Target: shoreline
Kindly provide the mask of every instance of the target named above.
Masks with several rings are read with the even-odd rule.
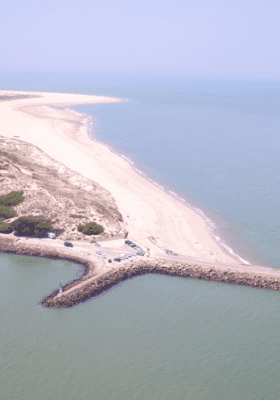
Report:
[[[146,175],[148,174],[142,171],[135,166],[135,161],[130,159],[127,155],[121,153],[121,151],[114,148],[114,145],[106,143],[94,138],[94,133],[92,127],[92,116],[83,112],[80,112],[68,106],[66,111],[72,112],[80,116],[85,119],[85,124],[87,131],[87,135],[89,139],[95,142],[99,143],[108,147],[110,151],[115,153],[117,156],[121,157],[127,161],[132,167],[135,172],[142,177],[158,187],[162,190],[167,194],[187,207],[192,210],[197,214],[201,216],[204,220],[209,232],[223,251],[226,254],[230,256],[239,262],[243,263],[247,265],[252,265],[251,262],[244,259],[236,253],[234,251],[231,247],[218,236],[218,232],[214,232],[219,229],[213,220],[205,214],[205,213],[202,209],[197,206],[192,204],[185,200],[179,192],[176,193],[176,188],[170,186],[166,183],[161,185],[157,182],[153,180],[156,178]],[[62,108],[66,110],[66,107]]]
[[[62,298],[56,298],[58,290],[43,299],[42,304],[49,307],[60,308],[70,307],[92,297],[119,282],[133,276],[149,273],[158,273],[231,283],[276,290],[280,290],[280,270],[252,265],[242,265],[238,257],[228,253],[209,231],[206,220],[187,203],[179,200],[179,196],[168,190],[133,168],[133,163],[111,146],[107,145],[89,136],[87,121],[89,117],[71,109],[61,111],[61,107],[82,104],[93,104],[125,101],[120,99],[97,96],[77,95],[56,93],[0,91],[0,94],[37,94],[34,98],[16,99],[0,103],[0,118],[1,116],[0,134],[11,140],[16,136],[21,140],[37,147],[47,155],[63,166],[70,169],[104,188],[112,197],[124,221],[123,226],[131,239],[148,250],[150,257],[139,258],[123,262],[119,265],[108,266],[89,250],[76,247],[72,250],[61,247],[61,241],[38,243],[36,239],[26,242],[22,239],[14,239],[9,235],[0,234],[0,251],[26,255],[66,260],[85,265],[85,272],[81,278],[65,286],[64,291],[71,291]],[[179,254],[178,260],[165,258],[166,250]],[[184,256],[189,260],[179,260]]]

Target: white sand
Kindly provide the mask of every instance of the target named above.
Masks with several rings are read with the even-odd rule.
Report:
[[[0,135],[7,137],[20,136],[20,139],[37,146],[50,156],[75,171],[96,182],[109,191],[115,200],[118,208],[122,214],[126,224],[126,228],[129,233],[128,238],[150,249],[150,255],[164,253],[160,248],[168,249],[180,254],[207,260],[229,263],[240,263],[224,251],[209,232],[206,223],[203,218],[133,170],[131,164],[121,157],[113,153],[105,145],[88,139],[86,125],[77,125],[77,122],[85,122],[85,118],[76,112],[60,110],[49,107],[51,105],[61,106],[66,105],[106,103],[124,101],[120,99],[106,97],[68,94],[0,91],[0,95],[9,94],[36,94],[42,97],[6,101],[0,102]],[[150,235],[156,238],[158,246],[149,240]]]

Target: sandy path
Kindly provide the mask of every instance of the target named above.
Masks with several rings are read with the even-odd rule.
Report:
[[[119,210],[123,215],[130,238],[145,247],[150,249],[151,256],[163,251],[149,240],[149,236],[156,237],[160,246],[181,254],[215,262],[240,263],[222,249],[208,231],[207,226],[203,218],[134,171],[130,164],[125,160],[112,152],[103,144],[90,140],[87,135],[84,117],[75,112],[58,110],[47,106],[52,105],[90,104],[122,101],[119,99],[97,96],[43,93],[36,93],[42,97],[0,102],[0,135],[11,137],[18,135],[21,139],[37,146],[53,158],[75,171],[98,183],[112,194]],[[22,94],[32,94],[32,92],[15,92]],[[5,94],[10,92],[0,90],[0,94]]]

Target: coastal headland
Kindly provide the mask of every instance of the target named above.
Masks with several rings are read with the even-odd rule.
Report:
[[[0,91],[0,162],[0,195],[6,195],[12,191],[23,191],[24,202],[13,207],[18,216],[41,215],[51,220],[59,234],[56,240],[18,237],[13,234],[0,234],[0,252],[67,260],[83,265],[85,269],[82,277],[64,286],[62,298],[56,291],[41,300],[44,306],[54,308],[67,308],[87,300],[121,281],[131,277],[148,273],[156,273],[231,283],[280,291],[280,270],[258,266],[243,265],[238,258],[226,253],[210,233],[204,219],[194,211],[136,172],[131,164],[103,144],[88,137],[85,116],[74,111],[56,108],[78,104],[118,103],[124,100],[109,97],[37,92],[18,92]],[[118,263],[114,261],[110,264],[95,253],[96,247],[88,241],[102,241],[123,237],[131,239],[146,249],[146,254]],[[89,237],[77,230],[77,221],[82,224],[94,221],[103,226],[104,230],[100,235]],[[123,250],[124,243],[119,240],[107,242],[112,251],[119,252]],[[74,248],[65,248],[63,240],[72,240]],[[173,251],[177,256],[166,255],[166,251]]]

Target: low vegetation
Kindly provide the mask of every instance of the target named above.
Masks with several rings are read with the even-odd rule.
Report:
[[[10,208],[19,204],[24,201],[23,192],[24,191],[17,192],[13,191],[7,195],[0,196],[0,217],[4,219],[9,219],[15,217],[16,215],[15,211]]]
[[[81,232],[86,235],[97,235],[103,232],[103,227],[94,223],[88,223],[88,224],[83,226],[83,225],[78,226],[78,231]]]
[[[24,201],[23,192],[23,191],[18,192],[14,191],[8,194],[9,195],[0,196],[0,204],[6,206],[15,206],[19,204]]]
[[[11,209],[12,208],[1,204],[0,205],[0,217],[4,219],[9,219],[15,217],[16,215],[15,211]]]

